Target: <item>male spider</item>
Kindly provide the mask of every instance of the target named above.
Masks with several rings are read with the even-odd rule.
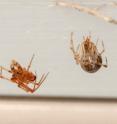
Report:
[[[73,42],[73,31],[71,34],[71,47],[70,47],[72,51],[77,64],[80,64],[81,68],[85,71],[91,73],[97,72],[102,66],[104,67],[108,67],[107,61],[107,57],[106,60],[106,64],[102,64],[102,54],[103,54],[105,50],[103,40],[102,43],[103,50],[100,52],[98,51],[97,46],[98,40],[96,44],[93,43],[91,39],[91,36],[90,35],[86,37],[83,37],[83,42],[79,45],[77,46],[76,50],[75,50]]]
[[[14,83],[18,84],[18,88],[19,87],[26,91],[27,92],[28,92],[32,93],[36,91],[44,81],[46,78],[48,74],[49,73],[45,74],[47,75],[43,74],[39,82],[36,81],[37,77],[36,72],[35,74],[30,71],[29,70],[31,66],[33,58],[34,58],[34,55],[33,55],[27,68],[21,66],[17,61],[13,60],[12,61],[10,66],[10,70],[5,68],[1,66],[0,69],[1,67],[1,71],[0,78],[8,80],[13,82]],[[4,70],[12,74],[12,77],[10,79],[2,75],[2,70]],[[30,88],[32,87],[28,85],[32,84],[33,86],[33,88]]]

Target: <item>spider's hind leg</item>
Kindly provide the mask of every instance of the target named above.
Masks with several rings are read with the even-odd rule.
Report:
[[[106,64],[103,64],[103,67],[107,68],[108,66],[107,56],[106,58],[105,56],[106,60]]]
[[[103,41],[102,42],[102,46],[103,48],[101,52],[100,53],[101,56],[105,51],[105,49]]]
[[[98,63],[97,64],[102,66],[106,68],[108,67],[108,62],[106,57],[106,64]]]

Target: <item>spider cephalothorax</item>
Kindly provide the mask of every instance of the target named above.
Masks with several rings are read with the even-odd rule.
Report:
[[[102,61],[102,53],[105,51],[103,41],[102,43],[103,49],[100,53],[97,48],[97,44],[93,43],[91,40],[91,36],[87,36],[85,39],[85,36],[83,42],[79,45],[78,46],[76,50],[75,50],[73,42],[73,31],[71,34],[71,47],[70,47],[74,55],[74,59],[76,60],[76,63],[81,65],[81,67],[83,70],[88,72],[91,73],[97,72],[101,67],[102,66],[107,67],[107,57],[106,60],[106,64],[103,64]]]

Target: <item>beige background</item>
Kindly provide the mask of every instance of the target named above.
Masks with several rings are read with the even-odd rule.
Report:
[[[55,1],[51,0],[0,0],[0,64],[8,68],[12,59],[15,59],[19,62],[24,66],[27,66],[30,59],[34,52],[36,56],[32,66],[32,70],[34,71],[36,70],[40,78],[41,74],[45,72],[51,72],[47,79],[39,90],[34,93],[34,95],[51,96],[86,96],[112,97],[117,97],[117,80],[116,76],[117,70],[117,41],[117,25],[107,23],[102,20],[92,16],[79,12],[75,10],[56,6]],[[75,37],[73,38],[77,41],[76,44],[81,42],[83,35],[87,35],[91,30],[93,39],[95,42],[98,38],[105,43],[106,51],[104,56],[107,56],[109,64],[108,69],[102,68],[95,74],[89,74],[85,72],[81,69],[79,65],[76,65],[69,47],[70,34],[71,30],[75,32]],[[15,85],[10,82],[4,80],[0,80],[0,94],[15,95],[29,95]],[[117,8],[108,6],[100,11],[104,13],[113,17],[117,19]],[[103,3],[100,1],[92,2],[88,2],[89,0],[83,0],[81,4],[86,5],[90,7],[95,7]],[[101,49],[101,44],[99,44],[99,48]],[[110,1],[102,1],[106,3]],[[78,0],[75,2],[79,2]]]

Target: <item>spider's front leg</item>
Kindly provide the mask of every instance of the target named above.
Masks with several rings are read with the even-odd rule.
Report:
[[[0,71],[4,70],[10,73],[12,73],[11,70],[8,69],[4,67],[0,66]]]
[[[2,75],[2,71],[4,70],[10,73],[13,73],[11,71],[1,66],[0,67],[0,78],[10,81],[12,81],[10,79]]]
[[[76,50],[75,51],[73,40],[73,31],[71,34],[71,38],[70,42],[71,40],[71,44],[70,48],[73,53],[74,57],[74,59],[75,59],[77,64],[81,63],[80,62],[80,58],[78,53],[79,47],[79,45],[78,45]]]
[[[27,68],[27,70],[28,72],[30,68],[33,60],[35,56],[33,53],[33,55]]]

